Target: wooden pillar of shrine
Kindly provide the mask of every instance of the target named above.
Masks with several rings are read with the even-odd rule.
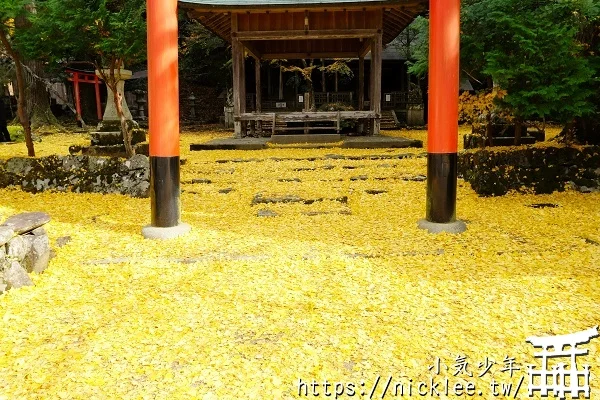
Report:
[[[256,113],[262,113],[262,95],[261,72],[261,60],[257,58],[255,60],[255,90],[256,94],[255,101],[255,109]],[[259,136],[262,136],[262,121],[256,121],[256,127]]]
[[[383,46],[381,30],[379,32],[372,41],[371,52],[371,88],[370,110],[376,114],[371,125],[371,135],[377,135],[380,133],[381,113],[382,80],[382,58]]]
[[[233,101],[234,124],[235,136],[240,138],[246,135],[246,123],[239,120],[240,115],[246,112],[246,93],[245,70],[245,60],[244,47],[240,40],[237,38],[238,26],[238,15],[234,13],[231,14],[232,38],[232,53],[233,75]]]

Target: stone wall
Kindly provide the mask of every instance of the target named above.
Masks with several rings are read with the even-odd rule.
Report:
[[[137,155],[128,160],[117,158],[98,157],[81,155],[77,156],[71,155],[69,156],[52,156],[40,158],[26,158],[18,157],[0,161],[0,188],[11,186],[16,186],[27,192],[42,192],[47,190],[100,193],[106,194],[111,193],[123,194],[135,197],[149,197],[149,162],[147,157],[143,155]]]
[[[472,188],[479,194],[485,196],[505,195],[509,190],[522,191],[532,191],[539,194],[561,191],[568,187],[584,192],[600,191],[600,146],[582,146],[580,147],[534,147],[504,150],[494,150],[486,149],[475,151],[467,151],[459,154],[459,176],[471,184]]]
[[[46,213],[36,212],[20,214],[9,218],[0,226],[0,293],[10,289],[34,285],[28,273],[42,273],[48,266],[50,258],[50,246],[48,237],[43,226],[51,220]]]

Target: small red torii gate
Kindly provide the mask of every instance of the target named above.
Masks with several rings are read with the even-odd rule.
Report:
[[[67,79],[73,82],[74,86],[74,92],[76,112],[78,117],[81,117],[81,104],[79,83],[87,83],[94,84],[95,86],[96,107],[98,120],[102,120],[103,116],[102,111],[102,107],[100,97],[100,80],[98,76],[94,73],[76,70],[74,69],[66,69],[67,74],[69,74]]]
[[[179,112],[178,77],[178,25],[177,0],[147,0],[149,109],[151,225],[143,229],[144,237],[165,239],[179,236],[189,230],[189,226],[181,223],[180,186]],[[460,232],[467,228],[462,221],[456,221],[458,127],[458,112],[460,37],[460,0],[429,0],[430,20],[428,158],[426,210],[426,219],[419,221],[419,226],[432,232]]]

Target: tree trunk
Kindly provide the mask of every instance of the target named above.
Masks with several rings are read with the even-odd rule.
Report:
[[[19,120],[23,128],[29,157],[35,157],[35,151],[31,131],[31,127],[26,108],[27,107],[24,70],[19,54],[13,49],[5,33],[0,28],[0,40],[11,58],[13,59],[15,66],[18,90],[18,111]]]
[[[419,84],[421,90],[422,96],[423,105],[424,117],[424,122],[427,126],[428,122],[428,113],[429,109],[428,98],[428,76],[426,75],[420,79]]]
[[[118,118],[119,116],[121,130],[127,158],[132,158],[135,154],[135,150],[132,145],[132,135],[126,120],[122,107],[123,95],[118,90],[119,77],[115,76],[116,71],[120,71],[122,67],[122,62],[119,60],[113,60],[110,62],[109,73],[109,77],[102,77],[106,84],[113,92],[114,100]],[[103,69],[98,68],[99,72]]]
[[[35,157],[35,151],[32,136],[30,121],[26,110],[27,102],[24,74],[22,64],[19,58],[17,56],[15,59],[17,80],[19,96],[18,101],[18,111],[20,122],[24,129],[25,139],[29,157]]]
[[[515,121],[515,136],[514,145],[517,146],[521,144],[521,141],[523,124],[522,120],[518,117]]]
[[[486,117],[486,137],[484,141],[484,148],[486,142],[491,148],[493,145],[493,127],[491,115],[491,111],[490,113],[489,111]]]
[[[50,103],[48,91],[43,81],[44,71],[43,63],[39,60],[21,60],[23,67],[25,86],[27,93],[27,100],[26,109],[29,121],[32,129],[36,129],[45,125],[58,125],[58,121],[52,113],[50,109]],[[26,29],[30,27],[31,23],[25,15],[15,18],[15,26],[22,29]],[[25,7],[29,14],[36,14],[35,1],[30,1]]]
[[[282,101],[284,98],[284,92],[283,73],[283,68],[281,65],[279,68],[279,91],[278,96],[280,101]]]
[[[570,120],[565,126],[562,132],[561,133],[564,137],[564,139],[565,143],[569,145],[573,144],[574,140],[575,122],[574,120]]]
[[[335,73],[335,92],[338,93],[339,89],[339,75],[337,71]]]
[[[311,99],[314,99],[314,87],[312,79],[312,71],[311,69],[310,76],[304,78],[307,84],[309,94]],[[314,64],[314,60],[310,59],[310,63],[306,62],[303,58],[302,62],[305,69],[313,66]],[[309,111],[315,111],[316,109],[314,103],[314,102],[310,105]]]
[[[124,140],[124,144],[127,158],[132,158],[135,154],[135,150],[132,145],[132,135],[123,112],[122,103],[123,97],[118,91],[115,84],[114,95],[115,103],[118,117],[119,117],[121,125],[121,131],[123,135]]]
[[[44,74],[43,63],[38,60],[25,60],[23,64],[27,67],[25,77],[28,92],[27,103],[27,110],[32,129],[36,129],[45,126],[58,125],[58,121],[51,111],[49,95],[45,84],[42,79]]]
[[[326,76],[326,72],[324,68],[321,72],[322,90],[323,93],[327,93]],[[321,59],[321,63],[323,68],[325,67],[325,60],[323,59]]]
[[[580,144],[599,145],[600,143],[600,116],[594,117],[578,117],[567,123],[558,137],[562,139],[566,143],[571,144],[576,142]]]

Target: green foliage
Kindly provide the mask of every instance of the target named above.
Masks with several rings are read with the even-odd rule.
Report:
[[[593,112],[593,107],[590,98],[593,92],[589,85],[594,79],[594,72],[586,58],[582,57],[582,48],[575,40],[577,29],[569,19],[569,3],[550,2],[540,7],[538,2],[533,0],[516,2],[503,0],[493,10],[488,10],[490,31],[495,33],[494,43],[485,54],[485,62],[482,72],[492,77],[495,83],[507,91],[507,95],[502,99],[501,103],[512,110],[515,116],[525,119],[550,117],[563,122]]]
[[[48,61],[61,64],[71,60],[88,61],[99,68],[121,63],[130,64],[143,60],[146,56],[146,24],[143,17],[146,2],[142,0],[47,0],[36,3],[36,12],[29,16],[32,26],[17,35],[17,43],[24,53],[33,58],[41,58]]]
[[[0,0],[0,35],[3,35],[9,42],[12,47],[15,34],[15,19],[20,18],[27,14],[26,4],[27,6],[30,2],[23,0]],[[4,64],[8,63],[6,61],[9,57],[9,52],[0,41],[0,63]],[[2,66],[6,68],[6,65]]]
[[[0,92],[2,87],[2,86],[7,84],[11,82],[15,79],[14,68],[13,64],[8,57],[3,57],[0,52]]]
[[[407,57],[409,68],[409,73],[421,77],[427,75],[428,71],[428,53],[429,31],[429,20],[423,17],[417,17],[407,29],[413,32],[414,38],[410,43],[409,47],[405,51],[409,53],[410,57]]]
[[[417,19],[410,24],[396,39],[394,39],[390,45],[393,46],[404,59],[409,60],[414,60],[413,53],[419,49],[423,42],[421,33],[422,31],[420,26],[425,19],[422,17],[417,17]]]
[[[230,85],[231,75],[231,69],[230,54],[227,50],[227,43],[219,37],[208,30],[196,21],[182,18],[180,18],[180,27],[179,31],[180,39],[179,43],[180,59],[180,68],[182,79],[189,79],[199,84],[224,88]]]
[[[463,0],[461,12],[461,72],[467,75],[477,88],[490,89],[496,85],[508,94],[496,103],[511,112],[519,119],[540,118],[551,118],[565,123],[576,117],[593,114],[600,105],[600,42],[599,38],[600,28],[600,4],[595,0]],[[411,73],[422,76],[428,72],[428,20],[419,18],[411,26],[422,40],[412,53],[415,60],[409,69]]]
[[[0,0],[0,25],[2,25],[2,29],[11,30],[14,28],[13,20],[19,16],[25,14],[25,6],[32,2],[24,0]]]

